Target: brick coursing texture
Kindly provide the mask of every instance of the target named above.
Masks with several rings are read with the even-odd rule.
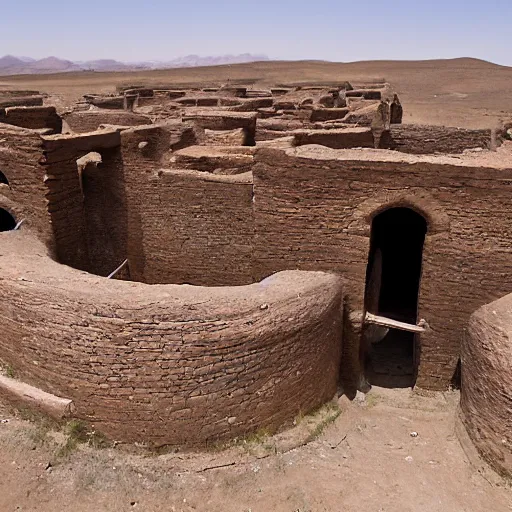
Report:
[[[131,279],[149,283],[185,283],[207,286],[238,285],[253,283],[253,246],[254,226],[252,178],[248,173],[231,176],[224,176],[190,170],[162,170],[162,166],[168,165],[169,149],[177,149],[189,139],[182,140],[158,127],[146,127],[127,130],[121,133],[123,168],[128,204],[128,255]],[[185,123],[171,125],[174,130],[185,130]],[[228,162],[234,158],[227,155]]]
[[[252,283],[253,216],[252,180],[249,175],[222,177],[194,171],[158,171],[170,149],[178,149],[197,140],[194,129],[182,122],[162,127],[145,127],[132,129],[121,133],[111,132],[73,136],[44,137],[47,166],[50,208],[60,262],[106,277],[125,257],[130,261],[130,279],[150,283],[186,283],[202,285],[237,285]],[[76,160],[92,150],[102,155],[102,164],[86,166],[82,174],[82,189],[78,177]]]
[[[491,130],[475,130],[450,127],[444,127],[417,125],[392,125],[389,131],[385,132],[380,141],[380,149],[390,149],[407,153],[418,154],[450,153],[452,154],[461,153],[466,150],[476,148],[491,149]]]
[[[207,173],[226,175],[241,174],[252,170],[253,160],[253,155],[256,148],[243,146],[235,148],[231,147],[226,148],[217,146],[213,147],[209,146],[192,146],[175,152],[173,155],[172,167],[178,169],[190,169]]]
[[[336,391],[340,361],[342,291],[339,277],[325,273],[283,272],[260,283],[242,287],[209,288],[168,285],[154,285],[103,279],[56,263],[47,256],[44,245],[22,232],[1,233],[0,267],[4,269],[0,289],[4,306],[0,320],[0,353],[4,361],[12,365],[19,378],[44,390],[74,400],[77,417],[88,421],[111,438],[129,442],[197,446],[246,434],[262,428],[276,428],[332,398]]]
[[[95,131],[103,124],[122,126],[134,126],[151,124],[150,118],[146,116],[129,112],[110,110],[105,109],[101,111],[80,111],[63,114],[63,119],[68,125],[71,130],[76,133],[85,133]]]
[[[43,144],[48,206],[53,230],[58,258],[60,262],[82,270],[102,275],[106,275],[124,260],[126,253],[126,207],[123,169],[119,147],[120,137],[117,131],[69,136],[65,135],[43,136]],[[81,184],[76,160],[91,152],[99,152],[103,161],[95,172],[90,166],[84,172]],[[105,251],[98,250],[98,243],[105,243]],[[100,187],[93,187],[94,182]]]
[[[143,233],[143,216],[146,224],[151,222],[145,212],[150,209],[157,214],[156,223],[165,222],[165,212],[169,213],[173,205],[161,204],[159,196],[155,194],[155,173],[163,167],[169,167],[170,151],[176,151],[198,143],[203,134],[191,124],[179,122],[162,125],[132,128],[121,132],[121,151],[127,199],[128,225],[127,242],[127,254],[130,264],[130,275],[133,280],[145,282],[145,275],[146,259],[150,265],[159,265],[151,260],[166,249],[161,247],[157,254],[151,252],[153,244],[151,232]],[[146,242],[150,251],[146,254]],[[169,276],[165,281],[173,281]]]
[[[53,237],[47,205],[46,195],[46,188],[44,184],[45,170],[39,163],[42,153],[42,145],[40,136],[36,131],[0,124],[0,169],[9,181],[9,186],[0,184],[0,207],[6,209],[15,217],[17,221],[24,220],[23,228],[31,230],[47,243],[49,247],[53,247]]]
[[[471,316],[462,346],[462,385],[461,404],[462,420],[472,440],[482,456],[488,462],[501,474],[512,477],[512,322],[512,295],[507,295],[501,299],[482,307]]]
[[[62,129],[62,119],[57,113],[55,107],[39,107],[15,107],[0,109],[0,123],[4,123],[30,129],[47,129],[52,131],[49,133],[61,133]]]
[[[42,96],[25,96],[27,97],[19,96],[9,97],[0,97],[0,108],[19,107],[25,106],[28,107],[43,106],[44,100]]]
[[[173,123],[156,128],[143,126],[136,130],[138,141],[135,147],[130,146],[131,156],[121,149],[121,134],[117,131],[110,131],[73,135],[43,136],[43,142],[48,203],[59,261],[79,269],[106,276],[128,257],[136,270],[138,261],[142,256],[142,232],[137,221],[140,216],[139,202],[146,203],[144,190],[148,188],[150,170],[159,167],[163,155],[172,148],[178,149],[197,142],[196,132],[191,126],[183,123]],[[98,152],[103,160],[97,167],[90,165],[83,170],[81,184],[77,168],[77,160],[90,152]],[[143,277],[135,271],[133,279],[144,281]],[[147,148],[139,149],[138,142],[148,142]],[[135,251],[130,251],[130,240],[135,247]],[[152,151],[154,145],[159,147],[156,153]]]
[[[471,312],[510,291],[511,197],[508,188],[512,170],[476,167],[432,157],[427,158],[387,152],[332,151],[325,148],[297,148],[286,151],[262,149],[256,151],[253,188],[248,176],[218,176],[187,170],[165,170],[173,151],[198,142],[202,136],[192,125],[176,122],[158,126],[135,127],[124,131],[82,135],[43,137],[45,167],[37,163],[38,135],[33,133],[24,142],[25,132],[12,128],[9,142],[18,150],[1,156],[10,165],[30,160],[26,171],[35,185],[45,170],[47,193],[44,199],[38,186],[26,188],[38,200],[26,210],[31,219],[40,219],[42,232],[47,224],[46,200],[60,260],[77,268],[105,275],[127,256],[130,262],[130,278],[136,281],[188,283],[215,286],[252,283],[283,269],[337,271],[345,280],[345,344],[342,366],[353,382],[359,374],[359,338],[372,216],[390,206],[409,206],[425,216],[429,227],[425,245],[419,316],[427,320],[431,328],[421,336],[421,357],[418,386],[444,390],[449,384],[459,356],[461,335]],[[86,170],[85,199],[80,188],[75,160],[92,150],[102,153],[103,167]],[[10,203],[24,205],[23,196]]]
[[[101,276],[107,276],[125,260],[127,255],[127,213],[126,194],[120,148],[119,147],[101,151],[102,161],[99,165],[87,165],[82,172],[83,204],[86,227],[86,240],[90,271]]]
[[[257,280],[283,269],[325,270],[338,272],[344,278],[349,308],[362,312],[372,216],[390,206],[410,206],[423,214],[429,224],[423,255],[423,268],[419,302],[419,317],[427,320],[431,328],[421,336],[421,359],[417,383],[421,388],[446,389],[449,385],[459,357],[462,334],[472,312],[479,307],[508,293],[512,288],[512,260],[510,256],[510,241],[512,237],[512,198],[509,181],[512,177],[512,169],[497,169],[441,163],[442,159],[410,156],[400,154],[367,152],[365,162],[357,151],[340,152],[311,147],[284,151],[265,149],[257,151],[254,169],[255,220],[254,275]],[[344,365],[357,360],[357,346],[345,344]],[[348,370],[357,373],[358,368]]]
[[[362,147],[370,148],[374,148],[374,137],[371,128],[344,128],[346,129],[324,130],[308,130],[296,131],[294,135],[294,146],[299,146],[311,144],[317,144],[336,149],[342,149]]]
[[[163,170],[154,173],[141,216],[145,260],[144,283],[184,283],[208,286],[242,285],[253,283],[252,264],[254,227],[252,174],[248,173],[231,176],[216,175],[192,170]]]
[[[181,118],[185,121],[193,122],[197,125],[205,129],[216,130],[230,130],[242,128],[245,135],[243,145],[248,146],[255,146],[255,141],[257,118],[257,113],[249,112],[203,111],[204,112],[188,113]]]

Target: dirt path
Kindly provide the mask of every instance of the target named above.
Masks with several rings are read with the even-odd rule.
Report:
[[[387,390],[375,388],[364,399],[350,403],[345,398],[340,399],[341,414],[315,441],[285,453],[274,453],[272,438],[258,438],[246,445],[216,453],[145,456],[131,454],[124,448],[95,449],[84,445],[67,455],[55,455],[56,447],[63,442],[62,436],[37,425],[13,417],[5,407],[0,409],[0,418],[9,418],[9,422],[0,424],[0,510],[7,512],[19,510],[40,512],[66,510],[75,512],[158,511],[189,511],[256,512],[260,511],[427,512],[510,512],[512,508],[512,489],[498,479],[488,479],[470,465],[454,433],[454,420],[458,393],[442,393],[424,397],[406,390]]]

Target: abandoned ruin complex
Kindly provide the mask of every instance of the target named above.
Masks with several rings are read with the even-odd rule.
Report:
[[[69,112],[59,113],[34,91],[4,92],[0,100],[0,256],[1,269],[0,358],[17,378],[1,377],[1,390],[13,401],[24,399],[58,417],[69,415],[88,421],[113,439],[195,447],[248,434],[260,428],[276,429],[331,399],[340,388],[350,395],[370,384],[443,390],[461,382],[460,421],[484,458],[502,473],[512,474],[512,294],[512,145],[507,127],[493,131],[402,124],[402,105],[388,83],[339,83],[256,90],[238,84],[204,89],[125,87],[115,96],[87,96]]]

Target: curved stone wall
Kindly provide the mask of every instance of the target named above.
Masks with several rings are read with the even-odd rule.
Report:
[[[286,271],[276,274],[257,284],[235,287],[209,288],[184,285],[154,285],[105,279],[58,264],[48,257],[46,247],[22,230],[0,234],[2,278],[0,282],[0,358],[12,366],[18,378],[51,393],[74,400],[77,417],[91,422],[95,428],[118,440],[177,445],[197,446],[246,434],[261,427],[275,428],[316,407],[333,397],[336,391],[340,361],[342,292],[339,277],[321,272]]]
[[[478,309],[471,317],[468,330],[462,345],[462,380],[461,417],[470,437],[483,458],[501,474],[512,476],[512,294]]]

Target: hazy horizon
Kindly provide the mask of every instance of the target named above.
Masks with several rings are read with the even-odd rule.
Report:
[[[373,59],[338,61],[311,58],[283,59],[274,58],[261,54],[249,54],[255,57],[265,57],[262,62],[322,62],[336,64],[356,64],[362,62],[418,62],[444,60],[451,60],[472,59],[479,60],[493,64],[508,67],[512,67],[512,65],[503,64],[486,59],[481,59],[477,57],[469,56],[444,57],[419,59],[400,59],[396,58],[382,59]],[[134,61],[118,59],[114,59],[108,56],[103,56],[98,58],[82,59],[64,58],[58,55],[46,55],[42,57],[32,58],[36,61],[48,58],[56,58],[69,61],[73,63],[81,63],[104,60],[114,60],[123,64],[134,65],[147,62],[158,63],[165,63],[172,60],[195,56],[200,58],[232,56],[236,57],[241,54],[202,54],[185,54],[166,59],[154,59],[149,57]],[[0,56],[0,58],[5,57],[13,57],[21,59],[30,59],[31,55],[20,55],[6,54]],[[232,64],[211,64],[214,65],[243,65],[245,62],[237,62]],[[256,59],[249,62],[260,62]]]
[[[320,0],[313,4],[300,0],[295,1],[291,7],[266,0],[248,5],[229,0],[221,4],[202,0],[175,5],[157,0],[146,6],[132,0],[103,2],[91,0],[85,4],[74,4],[60,0],[47,0],[43,8],[33,0],[27,0],[22,4],[11,2],[3,7],[4,22],[0,36],[0,55],[13,55],[39,59],[52,56],[73,61],[112,59],[126,62],[171,60],[189,55],[212,56],[249,54],[266,55],[271,60],[323,60],[337,62],[351,62],[373,60],[423,60],[468,57],[483,59],[498,64],[512,66],[512,55],[506,37],[512,17],[512,4],[501,0],[484,3],[473,0],[444,2],[434,0],[424,5],[398,0],[391,5],[369,0],[363,5]]]

